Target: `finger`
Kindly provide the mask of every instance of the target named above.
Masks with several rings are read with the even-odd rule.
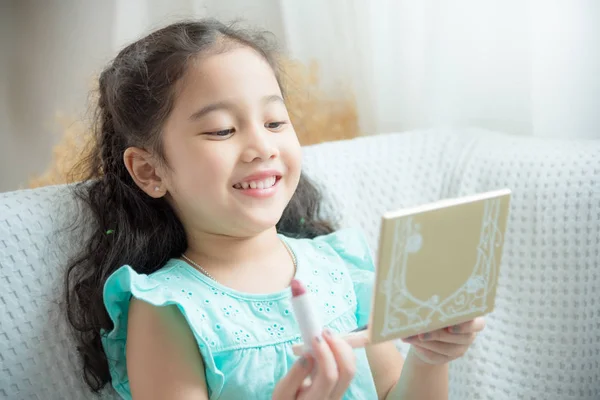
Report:
[[[464,345],[469,345],[473,343],[476,338],[477,334],[475,333],[453,334],[448,332],[444,330],[439,330],[404,339],[402,340],[407,343],[416,343],[436,341],[441,342]]]
[[[315,372],[312,378],[312,384],[308,390],[303,393],[303,398],[311,399],[316,398],[328,398],[328,397],[336,385],[338,378],[338,370],[334,355],[333,354],[328,343],[324,341],[322,337],[319,336],[314,338],[312,343],[313,355],[315,363]]]
[[[360,332],[352,333],[341,336],[340,338],[345,341],[349,344],[351,348],[359,348],[366,347],[369,343],[369,339],[368,335],[366,331],[362,331]]]
[[[349,344],[353,348],[361,348],[366,347],[369,343],[369,338],[365,330],[360,332],[352,333],[341,336],[341,338]],[[301,342],[293,345],[292,348],[293,354],[297,356],[301,356],[304,350],[304,346]]]
[[[435,341],[430,341],[424,342],[420,342],[412,343],[413,346],[417,346],[421,348],[429,350],[435,353],[448,358],[456,358],[461,356],[465,353],[469,346]]]
[[[436,341],[442,342],[459,345],[465,345],[469,346],[475,341],[477,337],[477,333],[466,333],[462,334],[451,334],[447,336],[443,335]]]
[[[310,355],[305,355],[297,360],[292,366],[284,378],[281,379],[277,385],[273,393],[273,399],[281,400],[288,399],[296,399],[297,392],[302,389],[306,378],[308,377],[312,370],[314,365],[314,361]]]
[[[478,317],[473,320],[463,323],[451,326],[447,328],[447,331],[451,333],[474,333],[481,332],[485,327],[486,323],[484,317]]]
[[[296,356],[301,356],[304,350],[304,344],[302,343],[298,343],[300,344],[294,344],[292,347],[293,354]]]
[[[356,370],[356,357],[349,343],[337,336],[333,335],[330,331],[326,330],[324,333],[324,338],[329,345],[337,364],[338,372],[338,377],[337,382],[330,396],[331,399],[341,399],[346,391],[351,382],[354,377]]]
[[[425,348],[424,348],[419,345],[411,345],[411,349],[419,359],[428,364],[437,365],[445,363],[451,361],[449,358]]]
[[[301,399],[305,398],[304,392],[305,393],[310,387],[312,382],[310,377],[306,377],[304,381],[297,393],[295,399]]]

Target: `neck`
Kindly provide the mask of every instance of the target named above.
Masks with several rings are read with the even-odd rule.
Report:
[[[259,234],[248,237],[236,237],[200,232],[188,233],[188,248],[184,254],[201,266],[215,276],[226,276],[234,272],[242,271],[247,268],[252,268],[257,265],[264,265],[266,260],[275,255],[281,254],[281,250],[286,251],[277,235],[276,228],[274,227]]]

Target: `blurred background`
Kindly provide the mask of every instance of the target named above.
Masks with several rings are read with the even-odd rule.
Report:
[[[250,0],[103,0],[0,0],[0,192],[43,184],[39,177],[56,167],[61,156],[74,152],[73,138],[85,131],[90,115],[90,95],[98,72],[123,46],[155,28],[183,18],[215,17],[224,21],[243,19],[245,24],[271,31],[294,64],[288,68],[297,88],[293,101],[304,144],[375,134],[442,127],[477,127],[514,134],[547,137],[600,139],[600,0],[327,0]]]

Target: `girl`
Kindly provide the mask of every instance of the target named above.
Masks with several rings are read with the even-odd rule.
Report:
[[[412,346],[406,361],[391,342],[354,351],[337,336],[367,322],[374,266],[364,238],[352,229],[335,232],[331,223],[319,218],[319,192],[301,172],[301,149],[286,109],[274,53],[264,37],[242,32],[210,20],[178,23],[157,31],[123,49],[99,77],[99,119],[89,181],[75,188],[89,210],[93,231],[82,252],[69,267],[66,281],[68,318],[77,333],[85,380],[95,392],[109,382],[124,399],[439,399],[447,397],[448,361],[463,355],[483,326],[482,319],[408,339]],[[290,346],[300,341],[299,329],[291,312],[289,283],[295,277],[304,282],[317,297],[327,330],[313,341],[314,353],[296,360]]]

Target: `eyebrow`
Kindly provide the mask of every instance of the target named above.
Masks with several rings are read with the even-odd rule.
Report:
[[[230,111],[236,108],[234,104],[227,101],[223,101],[210,104],[193,113],[189,118],[191,120],[197,120],[212,112],[220,110],[226,110]],[[275,102],[279,102],[284,104],[283,98],[278,94],[272,95],[264,96],[261,101],[264,105]]]
[[[189,118],[191,120],[197,120],[212,112],[219,110],[231,110],[234,108],[233,104],[229,102],[224,101],[222,102],[218,102],[210,104],[193,113]]]
[[[283,98],[279,95],[274,94],[276,95],[271,95],[263,97],[262,101],[264,105],[274,102],[279,102],[283,104],[285,104]]]

